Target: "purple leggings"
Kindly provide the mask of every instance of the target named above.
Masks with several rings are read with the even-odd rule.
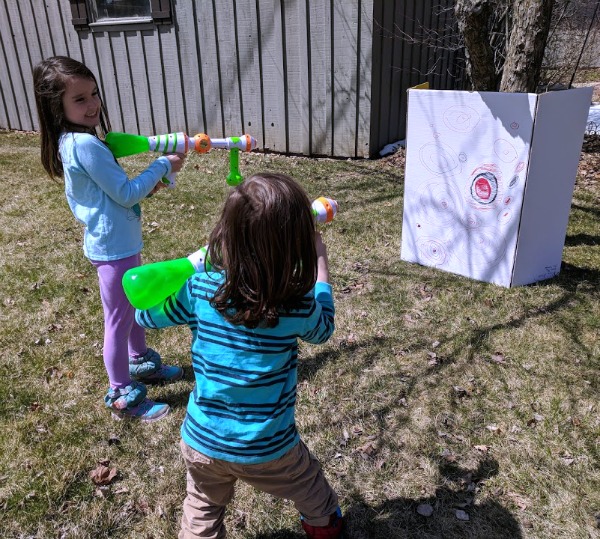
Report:
[[[141,255],[137,254],[123,259],[112,261],[91,261],[96,268],[98,273],[100,291],[104,313],[104,336],[103,357],[111,388],[123,388],[132,382],[129,373],[129,356],[139,357],[148,352],[145,337],[145,330],[135,322],[135,310],[127,299],[122,286],[122,277],[128,269],[141,265]]]

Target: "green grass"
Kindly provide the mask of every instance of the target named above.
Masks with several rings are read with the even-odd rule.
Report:
[[[323,195],[338,199],[341,209],[333,224],[323,227],[336,301],[336,333],[325,346],[301,345],[297,418],[303,438],[320,460],[340,496],[351,538],[599,538],[596,519],[600,511],[598,376],[600,349],[600,232],[598,180],[577,181],[561,271],[555,279],[511,290],[400,261],[404,170],[392,160],[356,161],[253,154],[240,156],[243,175],[262,170],[284,171],[301,182],[313,198]],[[0,158],[4,187],[0,225],[0,525],[2,538],[171,538],[177,535],[185,489],[185,469],[178,450],[179,431],[192,381],[187,327],[148,333],[149,343],[169,361],[186,368],[184,381],[150,390],[150,397],[168,402],[174,410],[167,418],[151,426],[113,421],[101,402],[108,385],[102,361],[102,314],[95,271],[81,252],[82,231],[68,209],[61,186],[48,180],[39,163],[38,138],[33,134],[0,132]],[[145,247],[142,256],[148,262],[184,256],[204,244],[226,193],[227,157],[221,151],[190,156],[174,190],[164,190],[143,203]],[[294,506],[239,485],[226,517],[232,539],[303,537]],[[101,461],[118,471],[115,481],[101,489],[89,477]],[[130,173],[141,171],[151,158],[142,155],[122,161]],[[428,518],[416,513],[419,504],[431,504],[434,513]],[[469,521],[458,520],[456,510],[466,511]]]

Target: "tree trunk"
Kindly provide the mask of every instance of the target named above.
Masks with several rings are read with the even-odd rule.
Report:
[[[456,0],[455,9],[459,31],[463,38],[464,42],[467,65],[467,72],[474,90],[483,91],[496,91],[498,87],[498,77],[495,70],[494,61],[494,51],[491,45],[489,33],[489,20],[493,9],[490,0]]]
[[[554,0],[514,0],[512,19],[512,25],[500,87],[500,91],[509,92],[535,92],[539,81],[543,58],[551,21],[552,11]]]

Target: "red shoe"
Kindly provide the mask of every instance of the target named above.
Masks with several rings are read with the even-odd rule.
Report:
[[[330,516],[329,524],[325,526],[312,526],[308,524],[301,518],[301,523],[306,534],[309,539],[338,539],[342,537],[343,527],[344,523],[340,507],[338,507],[335,513]]]

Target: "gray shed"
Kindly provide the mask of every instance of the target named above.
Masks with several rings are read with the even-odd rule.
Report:
[[[251,133],[262,150],[290,154],[341,157],[367,157],[375,155],[384,145],[405,138],[406,88],[427,81],[437,89],[460,87],[462,64],[459,52],[451,46],[453,31],[452,0],[116,0],[54,0],[50,2],[0,0],[0,129],[38,130],[31,76],[33,66],[47,56],[66,55],[83,61],[96,74],[114,130],[147,135],[184,131],[191,135],[203,132],[214,138]]]

